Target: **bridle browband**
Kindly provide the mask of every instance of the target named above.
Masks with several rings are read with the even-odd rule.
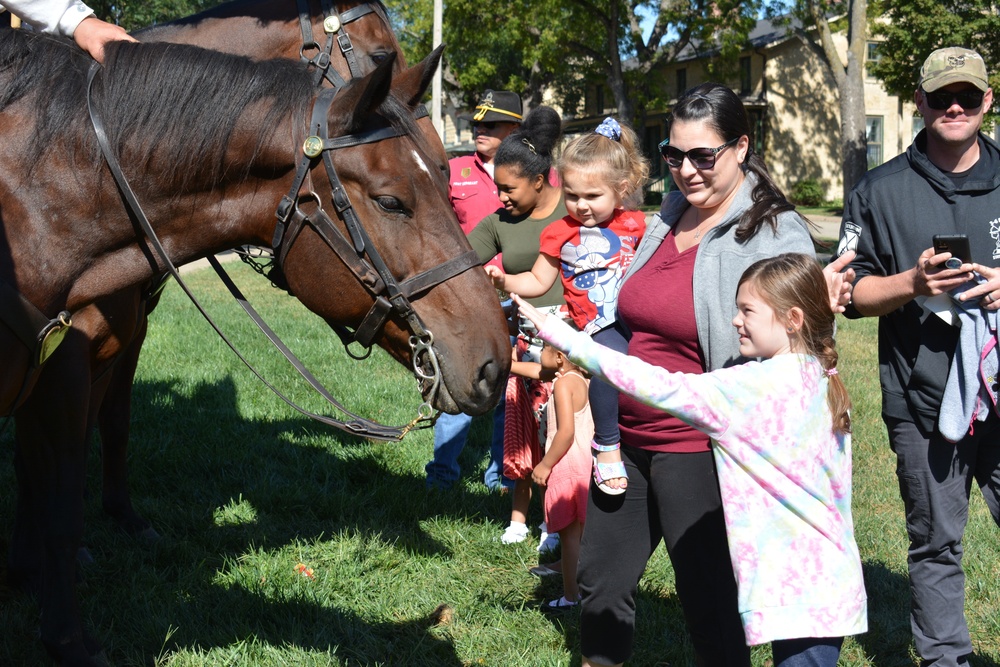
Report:
[[[340,89],[327,87],[318,96],[314,104],[308,138],[303,142],[302,155],[290,190],[281,200],[276,211],[278,222],[271,245],[279,268],[283,266],[288,252],[306,223],[312,227],[376,300],[354,333],[339,327],[338,332],[346,345],[356,341],[366,348],[371,347],[392,312],[406,322],[419,343],[432,344],[433,337],[412,307],[410,299],[481,263],[477,253],[470,251],[400,282],[395,278],[368,236],[356,213],[346,190],[338,177],[331,155],[334,150],[375,142],[405,134],[390,125],[334,138],[328,136],[327,120],[329,109]],[[300,195],[310,169],[322,158],[331,189],[332,203],[350,238],[346,238],[333,223],[321,204],[309,215],[299,207],[299,202],[320,201],[315,193]]]
[[[389,427],[353,414],[333,398],[269,328],[245,300],[214,257],[208,259],[244,309],[307,381],[336,408],[353,419],[343,421],[306,411],[279,392],[247,361],[204,310],[181,278],[142,210],[111,149],[101,120],[91,102],[90,90],[99,66],[94,62],[88,76],[88,106],[102,152],[110,168],[129,213],[140,225],[147,239],[165,266],[205,318],[227,344],[261,381],[290,406],[307,416],[355,435],[384,440],[399,440],[419,423],[433,424],[431,405],[441,384],[440,364],[433,346],[434,338],[412,306],[411,299],[481,263],[477,254],[470,251],[430,269],[400,281],[395,278],[365,231],[337,174],[331,155],[332,151],[402,136],[406,133],[389,125],[333,138],[328,137],[328,113],[333,100],[345,83],[341,78],[339,85],[326,74],[317,78],[317,85],[324,77],[334,85],[322,91],[315,100],[309,128],[310,135],[304,142],[293,185],[277,206],[277,223],[271,245],[279,273],[290,250],[306,224],[317,233],[372,296],[375,302],[355,332],[340,326],[333,327],[346,346],[355,341],[370,349],[393,313],[406,323],[412,334],[409,340],[413,370],[419,381],[431,385],[414,421],[403,427]],[[326,212],[315,192],[300,196],[305,179],[321,158],[329,180],[332,203],[350,238],[345,237]],[[367,3],[338,14],[328,0],[322,0],[324,9],[337,17],[337,30],[327,31],[332,35],[346,22],[354,20],[374,11],[387,20],[381,12]],[[358,76],[350,38],[343,31],[337,40],[354,76]],[[304,40],[303,52],[316,44],[307,38],[303,11],[308,12],[306,0],[298,0]],[[318,204],[313,212],[306,214],[299,204],[313,200]],[[427,115],[421,104],[414,117]],[[323,25],[334,26],[329,15]],[[308,63],[320,66],[303,56]],[[332,47],[331,36],[326,47]]]
[[[388,19],[377,5],[367,2],[359,4],[342,12],[338,11],[332,0],[319,0],[324,17],[323,27],[327,37],[323,48],[314,38],[308,0],[297,0],[300,27],[303,43],[300,49],[300,59],[315,68],[315,85],[319,86],[325,78],[335,89],[345,86],[347,82],[331,67],[333,43],[336,42],[348,66],[352,78],[357,78],[363,75],[355,54],[353,44],[346,30],[346,24],[361,18],[370,13],[377,13],[387,26]],[[311,51],[315,51],[311,58],[305,54]]]

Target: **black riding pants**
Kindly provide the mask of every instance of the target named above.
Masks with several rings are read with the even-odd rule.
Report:
[[[581,652],[589,659],[610,664],[623,662],[631,656],[634,637],[637,586],[650,556],[663,538],[675,573],[677,591],[699,664],[708,667],[739,667],[751,665],[737,606],[737,589],[727,545],[722,506],[713,459],[710,452],[685,454],[655,453],[624,446],[621,450],[629,477],[627,493],[615,497],[602,493],[592,482],[582,543],[578,577],[582,594],[581,621]]]

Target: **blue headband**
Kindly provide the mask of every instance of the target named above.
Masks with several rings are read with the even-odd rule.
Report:
[[[621,127],[617,121],[611,116],[605,118],[603,122],[595,129],[595,133],[599,134],[615,141],[620,141],[621,135]]]

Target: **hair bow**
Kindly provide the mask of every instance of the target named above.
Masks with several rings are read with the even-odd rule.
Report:
[[[599,134],[615,141],[620,141],[621,135],[621,127],[617,121],[611,116],[605,118],[599,126],[595,129],[595,133]]]

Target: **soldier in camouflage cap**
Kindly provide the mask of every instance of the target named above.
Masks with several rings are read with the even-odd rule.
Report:
[[[979,322],[996,322],[1000,292],[1000,147],[981,132],[984,115],[994,103],[986,66],[981,55],[967,48],[949,47],[934,51],[924,60],[914,100],[925,124],[905,153],[868,172],[852,190],[845,205],[840,248],[857,250],[851,265],[857,276],[846,317],[878,316],[882,414],[894,455],[908,538],[907,561],[911,599],[910,616],[914,645],[922,667],[955,667],[968,664],[973,647],[965,615],[965,576],[962,559],[972,483],[979,487],[994,521],[1000,525],[1000,413],[993,405],[994,380],[979,372],[984,346],[965,336],[975,325],[954,326],[949,293],[962,295],[963,311]],[[934,250],[935,235],[965,235],[971,250],[953,267],[951,252]],[[969,369],[975,381],[967,382],[962,369]],[[980,414],[977,404],[990,406]],[[983,282],[972,280],[974,270]]]
[[[949,47],[936,50],[929,55],[922,66],[919,87],[926,92],[933,92],[950,84],[964,82],[969,83],[985,93],[989,87],[987,71],[983,59],[977,52],[959,47]]]

